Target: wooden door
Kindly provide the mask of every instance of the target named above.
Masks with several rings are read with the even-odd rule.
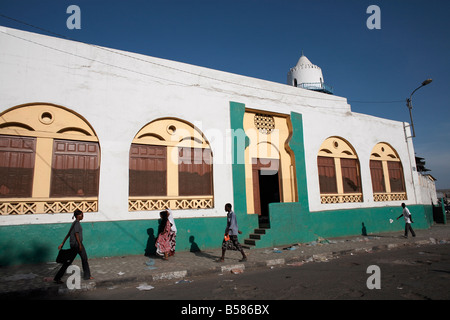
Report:
[[[278,200],[272,202],[279,202],[282,197],[281,196],[282,189],[281,188],[281,173],[279,169],[279,159],[268,159],[254,158],[252,166],[253,191],[254,201],[254,205],[255,213],[261,216],[263,212],[267,211],[260,205],[263,203],[267,203],[268,199],[262,199],[261,196],[265,197],[266,192],[262,192],[268,190],[278,194]],[[276,175],[276,182],[271,185],[265,186],[261,185],[261,175],[265,174],[269,174]]]

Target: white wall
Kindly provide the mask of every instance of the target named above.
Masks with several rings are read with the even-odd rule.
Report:
[[[372,183],[369,164],[372,150],[378,142],[386,142],[396,150],[402,162],[408,200],[404,203],[416,203],[415,189],[413,187],[410,165],[410,157],[414,154],[413,150],[409,151],[405,142],[403,123],[377,118],[355,113],[342,115],[318,114],[308,114],[304,117],[305,135],[306,163],[308,175],[308,187],[310,207],[310,211],[366,207],[382,207],[388,205],[399,205],[404,201],[376,202],[373,199]],[[317,154],[323,141],[330,136],[338,136],[347,140],[356,151],[360,164],[363,202],[340,204],[321,204],[320,200],[317,161]]]
[[[420,197],[419,201],[424,204],[429,204],[433,203],[435,205],[439,204],[438,203],[437,193],[436,190],[435,181],[431,179],[426,175],[418,174],[420,190]]]
[[[183,73],[144,61],[147,57],[126,53],[129,57],[88,45],[0,27],[0,100],[1,112],[16,105],[35,102],[46,102],[64,106],[82,115],[92,126],[98,135],[101,151],[101,158],[98,212],[85,214],[85,221],[102,221],[159,218],[159,212],[128,212],[128,183],[129,153],[131,142],[138,131],[146,124],[158,118],[171,116],[183,119],[201,127],[204,132],[217,130],[223,132],[230,127],[229,118],[229,101],[198,86],[197,75]],[[224,216],[223,205],[233,200],[231,172],[231,165],[218,164],[214,166],[214,186],[216,207],[208,210],[179,210],[173,214],[178,217]],[[72,214],[56,214],[51,215],[17,216],[0,217],[0,224],[43,223],[66,222]],[[171,82],[172,78],[185,83]],[[149,61],[159,63],[158,59],[149,59]],[[214,144],[213,151],[218,148]]]

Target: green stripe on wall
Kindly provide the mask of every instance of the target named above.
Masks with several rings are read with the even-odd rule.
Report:
[[[100,257],[130,255],[141,255],[154,251],[154,243],[158,228],[158,220],[138,220],[136,221],[89,222],[81,222],[83,230],[83,242],[89,257]],[[57,248],[63,240],[70,228],[70,223],[65,224],[51,224],[4,226],[0,227],[0,242],[1,246],[0,257],[0,265],[10,265],[54,261],[58,252]],[[196,246],[203,250],[207,249],[220,248],[222,241],[221,236],[224,232],[227,218],[207,218],[175,219],[178,231],[176,251],[190,251],[191,247]],[[66,240],[65,248],[69,248],[69,240]]]

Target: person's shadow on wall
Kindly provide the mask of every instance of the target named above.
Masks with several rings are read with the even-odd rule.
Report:
[[[218,255],[211,254],[201,250],[197,243],[195,241],[195,237],[191,235],[189,238],[189,241],[191,245],[190,248],[190,252],[194,253],[197,257],[201,257],[209,259],[216,261],[219,257]]]
[[[362,223],[362,228],[361,233],[363,236],[367,236],[367,229],[363,221]]]
[[[156,246],[155,248],[156,239],[153,228],[148,228],[150,229],[147,229],[148,238],[147,243],[145,250],[145,256],[152,256],[156,255]]]
[[[190,251],[190,252],[197,253],[201,252],[200,248],[199,247],[195,241],[194,242],[195,238],[194,236],[190,236],[189,239],[190,244],[191,242]]]

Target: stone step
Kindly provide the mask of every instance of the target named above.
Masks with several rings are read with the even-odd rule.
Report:
[[[269,229],[268,227],[259,227],[254,230],[254,233],[249,234],[249,238],[244,239],[244,243],[242,246],[247,249],[251,249],[256,246],[256,242],[259,240],[261,240],[261,237],[267,232],[265,231]]]

